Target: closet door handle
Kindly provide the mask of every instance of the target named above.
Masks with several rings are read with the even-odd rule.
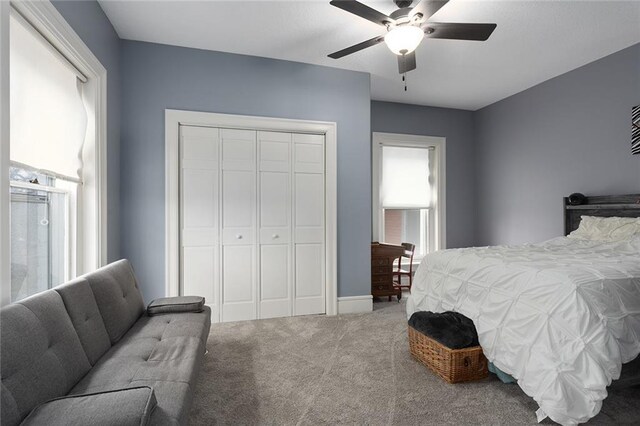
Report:
[[[241,239],[244,237],[240,234],[237,234],[236,237],[236,239]]]
[[[279,236],[278,234],[273,234],[272,237],[272,239],[276,239],[280,237]]]

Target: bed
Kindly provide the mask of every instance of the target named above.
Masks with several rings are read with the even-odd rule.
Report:
[[[622,196],[588,197],[583,205],[571,206],[565,198],[564,209],[565,236],[536,244],[443,250],[426,256],[417,270],[407,306],[407,315],[420,310],[439,312],[450,310],[460,312],[474,321],[485,356],[501,370],[513,376],[526,394],[534,398],[540,408],[536,413],[539,421],[547,417],[563,425],[573,425],[587,421],[598,413],[607,394],[607,386],[620,377],[622,364],[632,362],[640,352],[640,219],[615,219],[620,218],[640,218],[640,194]]]

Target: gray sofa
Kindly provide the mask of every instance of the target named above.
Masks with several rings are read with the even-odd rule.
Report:
[[[136,424],[171,425],[188,423],[188,412],[194,387],[205,353],[211,314],[207,306],[200,307],[200,312],[176,312],[175,306],[152,316],[148,316],[133,270],[127,260],[121,260],[70,282],[0,309],[1,423],[5,426],[24,424]],[[164,303],[171,305],[171,299],[163,299]]]

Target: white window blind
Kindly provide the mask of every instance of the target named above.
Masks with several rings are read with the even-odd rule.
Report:
[[[41,36],[22,18],[12,12],[10,20],[10,153],[11,161],[56,174],[78,179],[82,165],[81,154],[87,127],[87,115],[82,98],[82,83],[76,70]]]
[[[382,180],[380,190],[381,207],[385,209],[401,208],[406,209],[422,209],[431,207],[430,162],[430,149],[424,148],[389,146],[382,146]]]

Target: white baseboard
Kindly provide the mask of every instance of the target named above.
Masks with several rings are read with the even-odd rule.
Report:
[[[373,311],[373,300],[371,295],[365,295],[361,296],[338,297],[338,314],[360,313],[369,312]]]

